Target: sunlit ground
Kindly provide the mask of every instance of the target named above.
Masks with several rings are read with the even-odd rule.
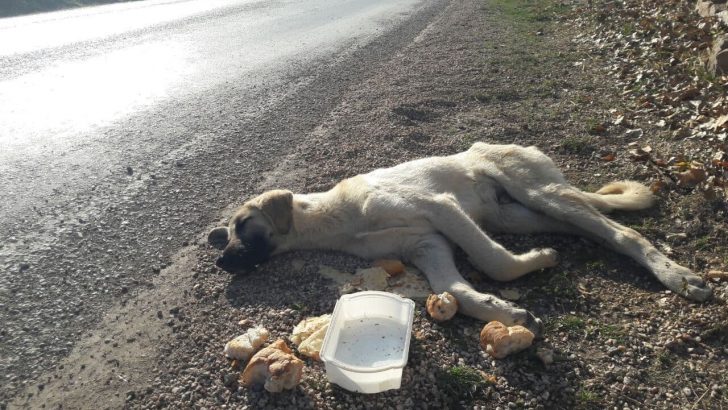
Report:
[[[88,7],[64,11],[0,19],[0,57],[66,45],[78,42],[104,38],[193,16],[202,12],[233,5],[254,3],[262,0],[206,0],[202,1],[180,0],[145,0],[147,1]]]
[[[187,92],[206,91],[221,83],[271,84],[266,78],[275,76],[276,69],[284,74],[288,64],[297,64],[350,47],[377,33],[384,19],[397,17],[419,0],[390,1],[386,0],[325,0],[266,2],[259,0],[150,0],[0,19],[0,154],[27,153],[40,146],[61,144],[65,137],[80,136],[95,128],[106,126],[166,99],[185,100]]]
[[[187,51],[179,44],[172,42],[158,42],[127,48],[82,61],[67,62],[5,82],[0,82],[0,100],[14,103],[0,105],[0,142],[11,149],[14,145],[31,143],[35,140],[51,140],[63,137],[66,130],[82,131],[107,122],[150,101],[164,97],[170,84],[175,83],[184,73],[186,65],[181,63]]]
[[[183,38],[124,44],[123,48],[101,54],[95,53],[88,57],[67,57],[62,47],[71,46],[82,55],[86,49],[94,51],[93,42],[182,19],[208,11],[236,4],[253,3],[249,0],[209,0],[203,1],[155,0],[142,2],[126,3],[10,18],[0,19],[0,63],[28,61],[29,69],[23,64],[5,65],[7,78],[0,78],[0,145],[7,149],[23,145],[30,148],[35,143],[57,141],[70,132],[78,133],[109,122],[156,100],[165,97],[171,86],[199,67],[188,62],[195,59],[195,49],[188,47]],[[33,65],[43,67],[38,72]]]

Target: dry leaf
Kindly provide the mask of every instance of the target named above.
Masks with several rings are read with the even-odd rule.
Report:
[[[728,280],[728,272],[715,270],[710,270],[706,275],[709,279]]]
[[[728,114],[721,116],[715,120],[714,127],[714,131],[717,131],[720,127],[728,128]]]
[[[481,375],[485,382],[489,384],[496,385],[497,383],[497,377],[494,375],[483,372],[484,371],[479,371]]]
[[[705,180],[707,176],[705,170],[701,168],[691,168],[688,170],[677,174],[678,181],[678,185],[682,187],[693,187]]]
[[[667,185],[664,181],[660,180],[656,181],[654,181],[650,186],[650,190],[654,193],[658,193],[662,191]]]
[[[589,133],[592,134],[602,134],[606,132],[606,124],[602,123],[592,125],[589,129]]]

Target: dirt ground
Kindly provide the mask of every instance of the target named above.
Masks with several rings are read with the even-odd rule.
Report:
[[[18,406],[48,403],[91,405],[87,400],[132,408],[542,408],[728,408],[728,318],[726,282],[714,281],[715,299],[698,305],[667,291],[634,262],[581,238],[545,235],[535,236],[498,235],[495,239],[518,253],[538,246],[558,249],[562,264],[508,284],[496,283],[477,273],[460,254],[459,267],[480,291],[496,293],[515,288],[521,296],[517,303],[545,320],[547,333],[528,350],[496,361],[481,351],[477,336],[484,323],[460,316],[443,324],[432,323],[421,304],[417,304],[413,339],[401,389],[370,396],[351,393],[328,383],[322,363],[307,359],[303,382],[294,390],[275,395],[237,386],[237,373],[221,353],[225,342],[242,332],[241,320],[266,326],[274,338],[286,338],[301,318],[331,312],[339,293],[318,271],[323,264],[348,273],[371,263],[345,255],[322,252],[301,252],[277,257],[248,276],[232,278],[212,265],[217,252],[205,245],[203,233],[155,283],[167,286],[166,298],[124,307],[112,314],[129,322],[129,329],[98,348],[90,346],[79,355],[96,374],[74,373],[79,378],[109,377],[108,389],[91,396],[60,371],[48,381],[54,388],[36,389],[29,402],[15,401]],[[308,193],[329,188],[342,178],[419,157],[459,152],[477,141],[534,145],[550,155],[576,187],[590,191],[614,179],[631,179],[650,184],[664,177],[657,168],[628,156],[628,144],[649,145],[669,156],[695,141],[666,140],[655,119],[645,116],[629,128],[643,128],[643,134],[625,133],[627,127],[613,126],[595,133],[593,126],[627,105],[614,77],[609,74],[610,57],[573,40],[589,26],[575,27],[566,16],[572,6],[542,4],[536,7],[523,0],[455,0],[410,46],[377,70],[378,74],[349,90],[327,119],[309,133],[307,142],[261,181],[259,189],[284,188]],[[697,271],[728,270],[725,198],[708,199],[698,191],[675,187],[660,190],[657,207],[643,212],[614,214],[614,218],[642,233],[678,262]],[[546,366],[535,355],[537,347],[554,350],[555,362]]]

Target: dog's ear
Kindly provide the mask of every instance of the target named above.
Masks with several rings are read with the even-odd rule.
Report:
[[[293,193],[286,190],[273,190],[263,193],[258,199],[259,201],[258,206],[260,210],[271,222],[277,233],[283,235],[289,233],[292,225],[293,197]]]
[[[208,235],[208,243],[215,248],[220,250],[224,249],[227,245],[229,241],[229,231],[227,227],[218,227],[213,229],[212,229]]]

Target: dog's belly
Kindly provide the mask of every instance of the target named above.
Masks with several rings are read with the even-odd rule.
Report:
[[[415,245],[425,237],[435,232],[431,227],[425,226],[420,226],[412,227],[404,226],[402,227],[394,227],[373,231],[358,233],[345,244],[342,250],[366,259],[393,258],[406,258],[407,251],[412,249]]]

